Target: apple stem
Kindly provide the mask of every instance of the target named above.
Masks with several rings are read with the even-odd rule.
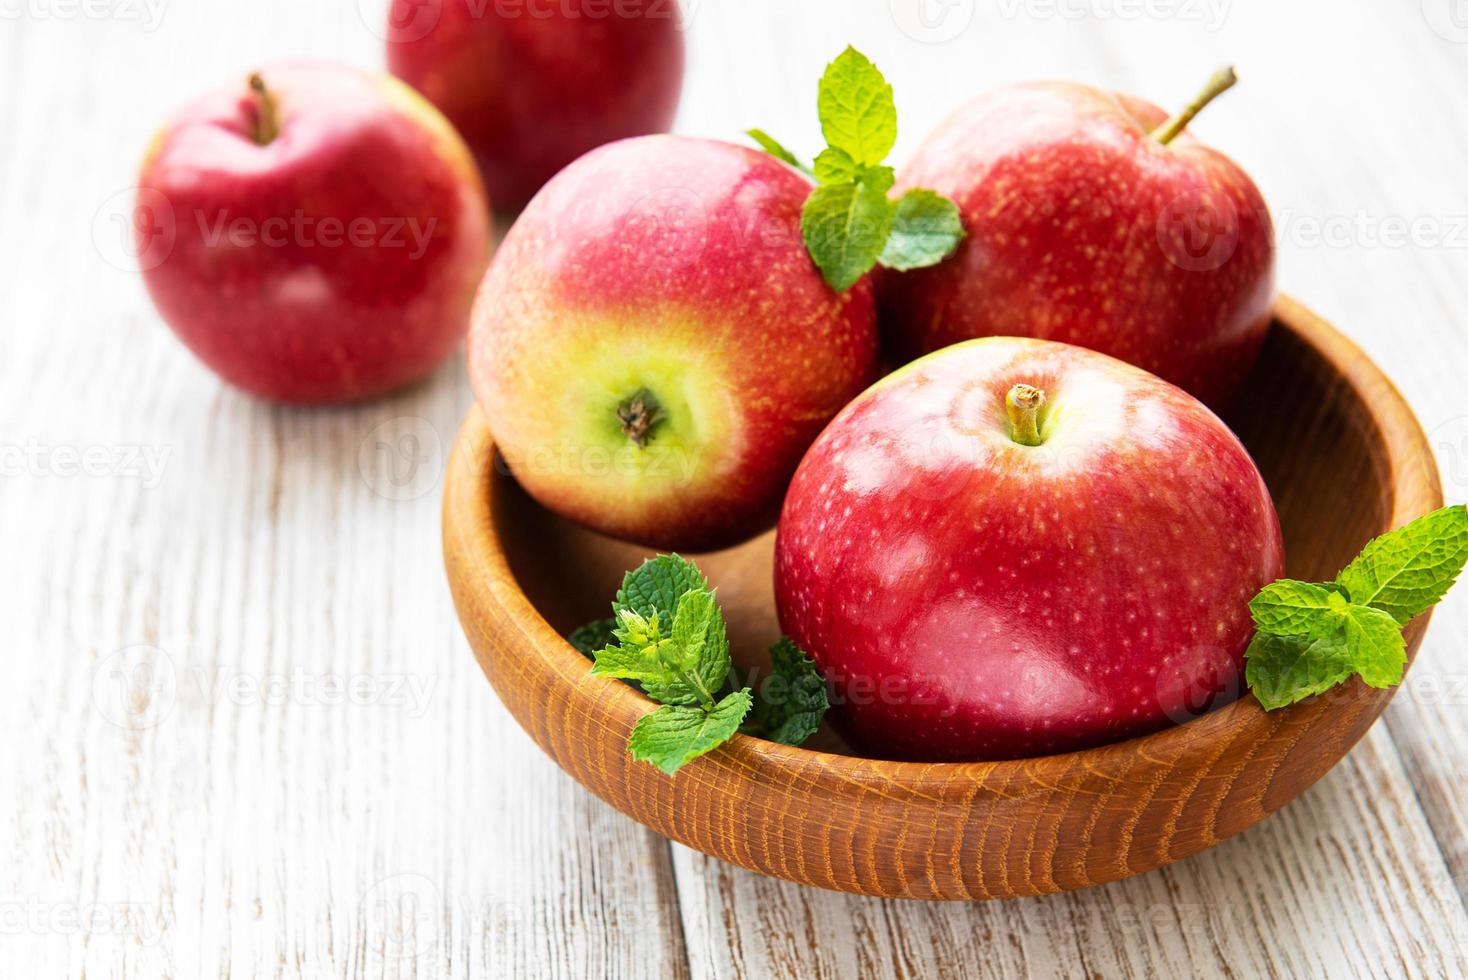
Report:
[[[645,447],[653,428],[665,416],[662,407],[650,392],[645,388],[639,390],[619,405],[616,414],[623,432],[639,449]]]
[[[253,136],[256,143],[263,146],[273,141],[279,133],[278,112],[275,97],[267,88],[261,74],[257,72],[249,76],[249,87],[256,100],[256,115]]]
[[[1010,436],[1015,442],[1025,446],[1040,446],[1044,441],[1039,430],[1039,414],[1046,401],[1044,391],[1028,384],[1016,384],[1008,392],[1005,399],[1006,410],[1010,426]]]
[[[1176,136],[1182,132],[1195,116],[1213,100],[1234,85],[1238,79],[1233,66],[1228,66],[1215,72],[1199,95],[1185,108],[1179,113],[1173,116],[1152,132],[1152,136],[1164,145],[1169,144]]]

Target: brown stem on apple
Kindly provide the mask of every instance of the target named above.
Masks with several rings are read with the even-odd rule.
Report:
[[[1039,430],[1040,412],[1046,401],[1044,391],[1028,384],[1016,384],[1008,392],[1005,399],[1005,405],[1010,427],[1010,436],[1015,442],[1025,446],[1039,446],[1044,441]]]
[[[639,448],[643,448],[646,444],[653,428],[664,416],[661,405],[647,389],[640,389],[620,404],[616,411],[617,418],[625,435]]]
[[[256,112],[254,129],[252,135],[255,142],[263,146],[273,141],[279,133],[278,110],[274,95],[268,90],[260,73],[256,72],[249,76],[249,86],[256,100]]]
[[[1233,67],[1229,66],[1216,71],[1197,98],[1179,113],[1174,115],[1150,134],[1161,143],[1167,145],[1185,128],[1198,113],[1217,97],[1237,83],[1237,76]]]

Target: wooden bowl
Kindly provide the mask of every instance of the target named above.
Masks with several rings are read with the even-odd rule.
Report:
[[[1323,696],[1268,714],[1249,695],[1193,721],[1143,738],[1085,751],[1018,761],[926,764],[854,758],[827,734],[822,751],[787,747],[743,735],[670,777],[627,755],[626,736],[653,704],[623,682],[591,676],[588,661],[561,638],[576,625],[605,615],[622,575],[650,552],[573,526],[534,505],[499,464],[483,417],[475,410],[465,422],[447,473],[443,523],[446,566],[459,616],[483,670],[509,711],[556,763],[603,800],[662,834],[728,862],[794,882],[878,896],[960,900],[1036,895],[1114,881],[1192,855],[1254,824],[1301,793],[1340,760],[1381,713],[1392,694],[1353,682]],[[1292,301],[1281,299],[1263,355],[1231,422],[1254,455],[1273,493],[1283,525],[1291,577],[1329,579],[1370,538],[1441,505],[1440,484],[1424,435],[1401,395],[1361,351],[1326,323]],[[737,548],[697,558],[719,591],[735,651],[763,651],[779,635],[772,602],[773,532]],[[1424,615],[1407,628],[1408,652],[1414,655],[1427,624]]]

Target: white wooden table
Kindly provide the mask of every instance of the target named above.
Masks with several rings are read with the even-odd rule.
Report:
[[[19,977],[810,976],[1461,974],[1468,966],[1468,588],[1441,606],[1407,685],[1363,743],[1317,786],[1266,822],[1202,856],[1123,883],[1046,899],[961,906],[866,900],[769,881],[667,843],[586,794],[539,753],[496,702],[462,639],[439,567],[438,496],[444,454],[471,397],[458,360],[409,393],[360,408],[306,411],[269,407],[228,390],[189,357],[155,316],[119,237],[135,168],[153,128],[183,100],[274,58],[309,56],[380,65],[379,0],[0,0],[0,745],[0,974]],[[815,140],[814,83],[824,63],[850,41],[870,54],[896,84],[902,127],[898,158],[960,98],[1014,79],[1070,76],[1181,104],[1219,63],[1236,62],[1243,82],[1195,124],[1195,132],[1237,157],[1261,183],[1279,224],[1281,284],[1355,337],[1399,383],[1433,436],[1450,498],[1468,499],[1468,19],[1455,0],[926,0],[690,0],[690,69],[678,129],[726,138],[759,124],[808,153]],[[144,698],[123,697],[136,670],[148,671]]]

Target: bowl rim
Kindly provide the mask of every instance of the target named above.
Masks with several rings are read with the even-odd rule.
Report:
[[[445,474],[443,526],[445,560],[457,609],[481,667],[520,724],[560,766],[611,804],[670,837],[766,874],[867,894],[966,899],[1038,893],[1094,884],[1146,870],[1209,847],[1279,808],[1330,769],[1375,721],[1396,689],[1370,689],[1357,678],[1330,692],[1268,713],[1247,692],[1232,703],[1152,734],[1077,751],[1011,760],[960,762],[914,762],[853,756],[788,746],[741,734],[669,777],[629,758],[624,745],[587,747],[580,739],[631,728],[658,705],[625,683],[591,674],[587,659],[548,623],[521,588],[494,529],[494,512],[508,484],[499,476],[488,421],[476,406],[465,420]],[[1105,869],[1035,884],[993,890],[961,869],[925,869],[926,880],[913,881],[909,861],[893,870],[876,854],[862,857],[875,871],[793,868],[743,842],[709,844],[707,821],[679,810],[694,798],[727,799],[740,786],[786,794],[795,786],[806,806],[880,797],[885,804],[922,810],[995,807],[1040,791],[1085,797],[1096,813],[1119,800],[1148,800],[1167,811],[1162,845],[1141,855],[1125,829],[1121,856]],[[1425,434],[1399,391],[1358,347],[1297,302],[1282,296],[1275,301],[1273,329],[1286,329],[1322,359],[1360,401],[1385,457],[1386,524],[1395,527],[1443,504],[1438,474]],[[1405,628],[1410,665],[1429,617],[1423,614]],[[1194,795],[1217,797],[1216,807],[1193,806]],[[793,831],[810,834],[812,817],[801,816]],[[1300,744],[1319,722],[1324,740]],[[754,792],[748,794],[770,806],[780,797]],[[1180,785],[1186,798],[1165,796]],[[1192,832],[1174,836],[1181,822]],[[647,769],[654,781],[629,766]]]

